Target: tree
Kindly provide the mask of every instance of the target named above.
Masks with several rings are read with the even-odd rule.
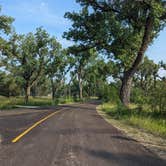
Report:
[[[63,50],[61,44],[58,42],[57,42],[55,38],[52,38],[50,41],[49,59],[49,61],[46,66],[46,76],[47,74],[51,82],[52,95],[52,99],[55,100],[56,95],[58,97],[57,93],[62,87],[63,82],[66,68],[67,66],[67,59],[65,50]]]
[[[14,20],[13,18],[8,16],[2,15],[0,15],[0,58],[2,55],[2,49],[4,49],[4,45],[5,41],[1,36],[2,32],[4,34],[8,34],[7,35],[11,32],[11,25]],[[3,64],[0,60],[0,67],[4,65]],[[0,7],[0,13],[1,11],[1,5]]]
[[[97,50],[107,52],[115,62],[120,62],[123,66],[123,74],[121,78],[122,84],[120,90],[120,99],[124,105],[128,106],[130,99],[130,94],[132,83],[133,77],[140,65],[144,56],[144,54],[149,45],[158,34],[165,26],[166,20],[166,5],[165,1],[161,0],[136,1],[128,0],[117,1],[113,0],[106,0],[102,1],[98,0],[76,0],[82,5],[82,11],[78,13],[75,12],[71,13],[66,13],[65,17],[73,21],[72,29],[71,27],[68,32],[64,33],[64,37],[70,40],[72,40],[78,43],[77,51],[80,51],[92,48],[96,48]]]
[[[47,55],[48,55],[49,46],[49,42],[50,40],[49,35],[46,31],[41,28],[37,28],[35,34],[32,33],[28,33],[27,35],[18,35],[14,33],[9,40],[6,46],[8,48],[3,50],[3,55],[5,56],[6,54],[6,63],[8,63],[7,67],[10,72],[15,73],[15,75],[20,76],[22,79],[23,86],[25,94],[25,103],[27,103],[30,95],[30,90],[34,84],[38,81],[44,71],[44,67],[48,61]]]
[[[109,72],[107,67],[107,63],[101,58],[91,58],[89,61],[89,62],[85,69],[85,73],[86,73],[84,77],[84,82],[86,83],[85,88],[86,90],[87,88],[87,95],[88,93],[89,97],[91,96],[99,96],[97,97],[102,98],[105,91],[103,91],[108,84],[107,77],[109,76]]]
[[[156,87],[156,81],[159,76],[158,77],[159,65],[154,63],[153,61],[148,59],[149,58],[145,56],[143,62],[140,66],[139,70],[136,72],[135,79],[136,84],[138,84],[137,86],[141,87],[142,89],[143,91],[144,89],[145,94],[145,96],[148,90]]]
[[[7,34],[8,35],[11,31],[11,25],[14,20],[13,18],[5,15],[0,15],[0,67],[4,66],[4,65],[1,59],[2,57],[1,58],[2,54],[2,49],[4,49],[4,45],[5,41],[1,36],[2,32],[3,34]],[[1,5],[0,7],[0,13],[1,11]]]
[[[6,34],[9,34],[11,31],[11,25],[14,20],[13,18],[5,15],[0,15],[0,24],[1,22],[0,27],[0,31]],[[0,8],[0,13],[1,11],[1,6]],[[1,40],[1,36],[0,38]]]
[[[71,53],[70,56],[71,57],[70,64],[73,68],[74,66],[74,72],[77,77],[78,81],[79,93],[79,97],[82,101],[83,97],[83,83],[85,76],[88,73],[85,73],[85,70],[89,63],[89,62],[93,62],[91,61],[95,60],[96,56],[97,55],[95,50],[94,49],[90,49],[85,51],[79,52],[78,53],[76,49],[75,51],[75,46],[72,46],[74,47],[67,52],[70,52]]]
[[[50,95],[51,91],[51,85],[50,81],[45,73],[43,73],[39,80],[35,83],[31,89],[31,94],[33,97],[40,96],[46,96]]]
[[[16,96],[20,94],[20,89],[19,82],[15,77],[14,78],[12,74],[7,74],[4,72],[0,72],[0,95],[8,97],[12,96]]]

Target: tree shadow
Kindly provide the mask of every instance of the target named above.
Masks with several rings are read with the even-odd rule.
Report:
[[[137,140],[130,138],[126,136],[118,135],[115,135],[111,136],[111,138],[116,139],[127,141],[138,142]]]
[[[72,149],[77,152],[81,151],[85,153],[87,155],[95,159],[97,159],[99,166],[100,164],[100,158],[103,164],[103,159],[106,165],[110,165],[127,166],[165,166],[166,164],[166,162],[163,160],[154,155],[146,153],[145,152],[140,155],[140,152],[138,155],[137,153],[133,151],[134,152],[129,151],[125,153],[116,153],[112,151],[102,150],[91,149],[86,147],[77,146],[73,146]]]

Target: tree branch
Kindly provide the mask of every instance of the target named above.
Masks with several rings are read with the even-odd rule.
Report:
[[[119,14],[121,12],[117,10],[113,8],[112,8],[108,5],[107,4],[103,5],[103,6],[99,4],[96,0],[91,0],[91,4],[95,7],[103,11],[104,12],[110,12],[111,11]]]

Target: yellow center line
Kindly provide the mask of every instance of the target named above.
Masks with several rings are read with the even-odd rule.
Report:
[[[12,143],[16,143],[18,141],[25,135],[28,133],[34,128],[49,118],[56,114],[60,112],[61,111],[57,111],[55,112],[50,114],[44,118],[40,120],[35,123],[30,127],[23,132],[12,140]]]

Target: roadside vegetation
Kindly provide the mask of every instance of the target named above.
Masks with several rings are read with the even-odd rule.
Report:
[[[138,105],[130,105],[130,108],[125,108],[124,106],[110,103],[105,103],[100,106],[100,109],[107,114],[111,118],[119,121],[123,124],[124,123],[128,125],[142,129],[147,132],[149,132],[155,135],[161,136],[165,138],[166,138],[166,120],[164,115],[157,114],[151,111],[151,109],[145,106],[140,112]]]
[[[59,104],[70,104],[74,102],[77,102],[75,101],[71,98],[59,98],[55,101],[52,101],[51,97],[34,97],[36,98],[30,97],[28,102],[29,103],[25,104],[24,99],[23,97],[9,97],[11,98],[0,96],[0,110],[8,110],[10,109],[19,107],[24,106],[42,106],[40,107],[45,106],[55,106]]]
[[[124,124],[142,129],[147,132],[166,138],[166,86],[165,79],[162,80],[158,79],[153,79],[153,75],[154,71],[153,71],[155,63],[151,63],[153,62],[146,59],[145,60],[143,65],[141,66],[139,71],[135,77],[134,80],[133,88],[131,94],[131,99],[132,103],[126,107],[121,103],[119,98],[118,97],[118,85],[112,84],[106,92],[102,99],[103,103],[100,108],[103,112],[107,114],[111,118],[116,120]],[[139,80],[142,74],[143,78]],[[140,75],[138,74],[143,73]]]

